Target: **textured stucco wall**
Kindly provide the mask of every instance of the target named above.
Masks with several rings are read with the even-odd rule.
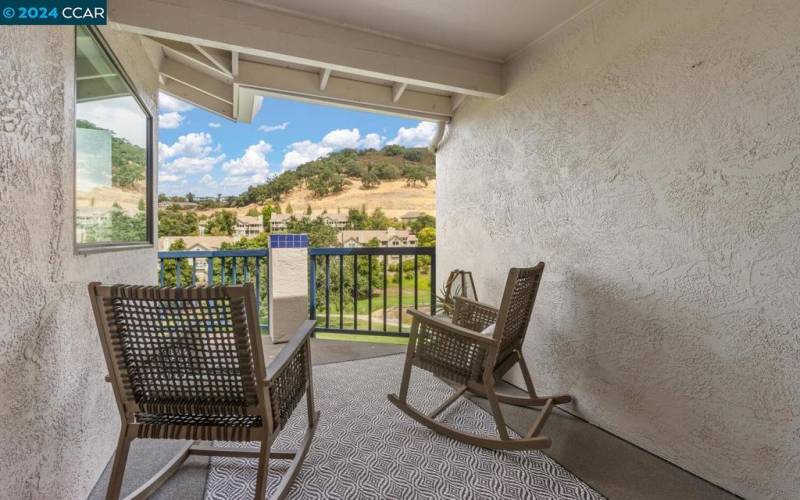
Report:
[[[498,302],[508,267],[548,263],[525,352],[543,392],[567,391],[577,397],[572,409],[598,425],[739,494],[754,498],[800,498],[800,155],[800,3],[795,0],[607,0],[528,49],[507,67],[508,95],[496,101],[468,100],[459,110],[437,159],[437,214],[440,281],[450,268],[473,269],[482,299]]]
[[[85,498],[114,450],[119,421],[110,387],[103,380],[106,370],[88,298],[87,285],[92,280],[149,284],[155,280],[156,250],[136,250],[80,256],[73,253],[74,104],[74,30],[66,27],[0,27],[0,234],[4,237],[0,251],[0,449],[0,499]],[[148,107],[155,113],[158,77],[137,38],[109,31],[107,39],[139,88]]]

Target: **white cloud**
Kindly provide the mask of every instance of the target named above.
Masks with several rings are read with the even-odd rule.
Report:
[[[272,125],[262,125],[258,127],[258,130],[266,133],[279,130],[284,130],[288,127],[289,123],[288,121],[280,124]]]
[[[401,127],[398,131],[396,136],[386,144],[398,144],[407,147],[420,147],[429,146],[436,134],[437,126],[434,122],[418,122],[417,127],[411,128]]]
[[[166,182],[171,182],[184,179],[187,175],[209,172],[218,164],[225,159],[225,154],[213,155],[220,147],[214,147],[213,138],[209,133],[196,132],[180,136],[176,142],[171,145],[159,143],[159,179]]]
[[[174,182],[178,181],[182,179],[182,177],[177,175],[165,173],[160,173],[158,177],[159,182]]]
[[[87,120],[99,127],[113,131],[116,136],[126,139],[130,142],[141,147],[145,147],[147,142],[147,132],[146,117],[133,97],[129,96],[78,103],[76,107],[76,118]]]
[[[308,140],[296,142],[289,146],[289,150],[284,156],[282,163],[283,169],[290,169],[325,156],[334,150],[333,148],[321,145],[322,144],[312,142]]]
[[[169,146],[159,142],[159,157],[162,160],[177,156],[187,156],[198,157],[207,155],[212,152],[213,138],[209,133],[201,132],[195,132],[181,135],[176,142]]]
[[[167,112],[169,113],[159,114],[158,116],[159,124],[159,128],[168,129],[174,129],[179,127],[183,121],[184,117],[180,113],[176,112]]]
[[[185,156],[177,158],[169,163],[164,164],[161,168],[167,173],[188,175],[211,171],[220,162],[225,159],[225,154],[217,156],[189,157]]]
[[[211,128],[219,128],[222,126],[221,123],[215,122],[209,122],[208,125]]]
[[[257,143],[249,146],[241,157],[228,161],[223,164],[222,169],[229,174],[221,180],[220,185],[224,187],[235,188],[245,188],[253,184],[258,184],[266,182],[269,177],[269,165],[266,156],[272,150],[272,146],[268,143],[262,140]]]
[[[160,111],[171,112],[185,112],[194,109],[192,105],[186,102],[163,93],[159,93],[159,100],[158,105]]]
[[[379,149],[387,139],[382,135],[374,133],[366,134],[362,139],[361,132],[356,128],[351,129],[336,129],[328,132],[319,143],[308,140],[292,143],[285,154],[282,163],[283,169],[290,169],[325,156],[334,151],[347,148],[358,149]]]
[[[380,149],[385,141],[386,138],[376,133],[369,133],[362,139],[359,145],[361,148],[368,149]]]
[[[208,174],[204,174],[201,178],[199,182],[202,184],[207,185],[213,185],[216,183],[215,182],[212,176]]]
[[[238,176],[228,176],[222,179],[220,185],[226,187],[243,189],[255,184],[260,184],[264,183],[269,179],[269,175],[266,173],[258,173],[258,174]]]
[[[346,129],[340,129],[332,130],[323,137],[322,142],[323,145],[334,149],[357,148],[360,140],[360,132],[356,127],[350,130]]]
[[[238,176],[246,174],[268,173],[268,162],[265,155],[272,150],[272,146],[261,139],[257,144],[250,145],[246,150],[244,154],[239,158],[227,161],[223,164],[222,169],[233,176]]]

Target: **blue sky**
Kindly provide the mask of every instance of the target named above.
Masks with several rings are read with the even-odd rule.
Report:
[[[191,192],[198,195],[237,194],[246,190],[249,185],[263,182],[274,175],[343,148],[378,148],[395,143],[410,147],[429,146],[436,128],[434,124],[391,116],[275,98],[264,98],[261,109],[251,124],[235,123],[162,93],[159,99],[159,192],[173,195]]]

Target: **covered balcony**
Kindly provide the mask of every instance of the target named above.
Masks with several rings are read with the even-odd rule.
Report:
[[[105,498],[120,423],[87,287],[92,282],[175,287],[253,283],[266,363],[276,360],[301,322],[314,319],[317,335],[310,342],[319,427],[287,498],[423,498],[800,499],[800,55],[800,2],[785,0],[470,0],[414,1],[360,0],[108,0],[108,23],[100,26],[0,26],[0,229],[5,237],[0,264],[0,451],[0,498]],[[250,124],[268,96],[374,111],[436,123],[436,247],[310,248],[302,235],[279,235],[263,250],[162,252],[157,249],[158,92],[185,100],[228,120]],[[442,314],[442,290],[452,270],[469,270],[482,303],[500,306],[510,268],[531,268],[541,260],[545,265],[521,354],[542,394],[570,394],[543,425],[549,446],[533,451],[491,451],[439,435],[404,415],[385,398],[399,389],[413,316]],[[118,139],[87,123],[98,99],[117,99],[118,113],[147,152],[143,173],[128,180],[131,195],[109,210],[87,192],[122,170],[80,176]],[[193,456],[151,495],[153,499],[251,498],[256,487],[256,462],[231,453],[228,457]],[[494,433],[495,402],[473,394],[444,410],[433,403],[459,384],[427,373],[415,377],[410,397],[431,413],[473,430]],[[182,442],[136,440],[131,449],[121,491],[126,496],[166,466]],[[522,436],[545,411],[501,402],[505,425],[499,435]],[[496,382],[508,394],[523,394],[529,378],[516,366]],[[113,217],[138,221],[139,233],[92,230]],[[292,470],[277,459],[270,463],[268,493]],[[278,444],[297,444],[303,404]],[[392,336],[397,343],[348,342],[362,335]]]

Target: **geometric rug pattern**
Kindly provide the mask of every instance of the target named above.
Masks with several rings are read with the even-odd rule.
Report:
[[[404,354],[313,367],[316,408],[321,414],[314,440],[289,496],[293,499],[537,499],[599,499],[603,497],[540,451],[492,451],[464,444],[434,433],[410,419],[389,403],[385,395],[398,392]],[[210,462],[205,498],[209,500],[224,500],[253,498],[257,460],[215,457]],[[439,417],[440,421],[471,432],[497,436],[492,417],[472,402],[462,398]],[[425,412],[432,410],[452,392],[451,388],[426,372],[414,368],[409,395],[410,402]],[[299,404],[288,425],[275,443],[274,448],[297,448],[306,422],[306,407],[304,401]],[[269,460],[268,493],[271,497],[289,463],[284,460]],[[216,446],[253,446],[248,443],[215,443]]]

